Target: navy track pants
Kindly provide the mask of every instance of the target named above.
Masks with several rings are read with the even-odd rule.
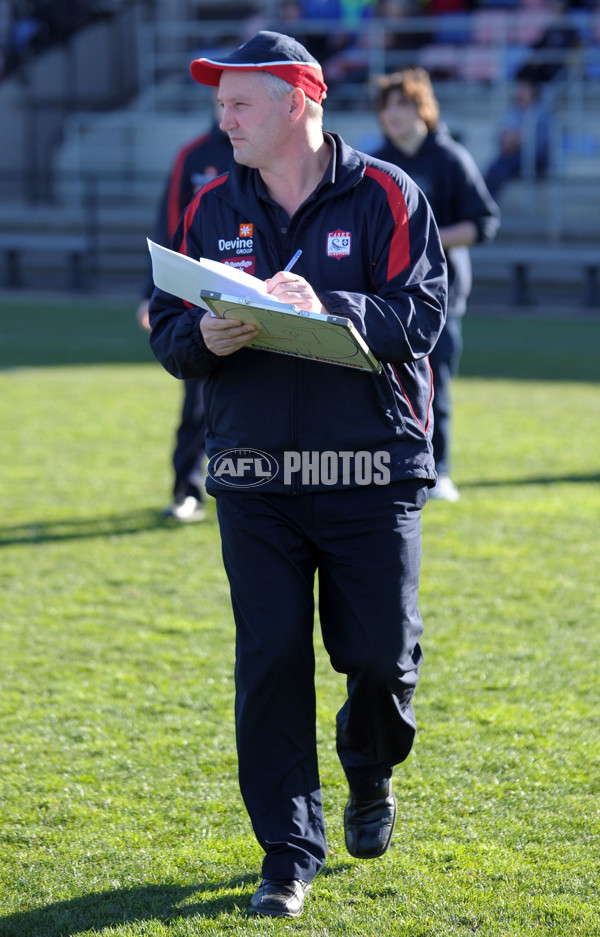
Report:
[[[172,458],[174,473],[173,493],[176,500],[190,494],[202,499],[203,460],[205,451],[205,422],[203,396],[204,380],[189,379],[184,381],[184,395],[180,422],[176,434],[176,442]]]
[[[436,345],[429,356],[433,377],[434,390],[433,407],[433,435],[432,439],[434,459],[438,474],[449,474],[451,465],[452,411],[451,380],[457,374],[463,346],[462,331],[462,316],[449,315]]]
[[[267,494],[248,489],[217,494],[217,505],[225,568],[229,579],[236,630],[236,731],[241,792],[257,839],[266,853],[262,873],[265,878],[312,880],[325,862],[327,848],[317,758],[313,631],[315,572],[319,582],[319,612],[323,642],[335,670],[347,675],[348,696],[337,716],[337,745],[339,758],[348,776],[364,769],[375,777],[391,776],[392,767],[409,756],[416,730],[412,702],[423,653],[418,642],[423,627],[417,606],[421,551],[421,510],[428,497],[423,481],[413,480],[382,486],[356,487],[301,495]]]

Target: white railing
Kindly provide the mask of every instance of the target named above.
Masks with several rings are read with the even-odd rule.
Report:
[[[600,12],[578,11],[558,19],[547,10],[479,10],[471,13],[397,19],[372,18],[360,22],[360,39],[336,60],[331,58],[322,64],[331,85],[330,99],[356,107],[368,106],[371,81],[377,75],[410,65],[421,65],[431,72],[441,88],[447,79],[468,86],[471,82],[488,91],[495,105],[508,99],[511,81],[519,67],[527,60],[542,64],[561,63],[565,58],[565,50],[551,48],[532,50],[531,46],[549,25],[576,29],[580,40],[580,49],[569,52],[569,60],[579,64],[583,78],[600,78]],[[187,66],[192,58],[231,50],[245,38],[246,23],[234,25],[231,21],[167,20],[159,24],[147,23],[139,33],[140,88],[158,87],[166,81],[180,82],[180,106],[186,109],[192,84]],[[292,34],[306,39],[338,34],[342,28],[338,20],[296,20]],[[289,23],[276,21],[266,27],[292,33]],[[178,105],[174,96],[169,103],[172,108]]]
[[[161,186],[177,148],[210,125],[212,108],[209,90],[195,84],[188,72],[189,61],[232,33],[232,23],[171,22],[145,25],[139,36],[140,83],[144,90],[135,109],[107,115],[75,114],[65,129],[65,140],[56,165],[56,177],[63,199],[71,205],[85,201],[84,193],[93,191],[96,203],[147,204]],[[533,37],[533,16],[495,11],[493,16],[480,17],[476,14],[398,21],[372,20],[364,24],[365,71],[360,82],[346,81],[333,88],[325,109],[331,126],[355,145],[360,145],[360,137],[377,128],[372,106],[369,78],[407,64],[443,65],[449,74],[434,81],[444,118],[452,127],[465,128],[464,142],[476,158],[480,155],[473,143],[483,139],[490,145],[495,125],[508,104],[518,53],[522,62],[524,47],[515,41]],[[572,181],[574,176],[600,180],[600,57],[598,47],[584,42],[564,77],[547,90],[555,110],[550,167],[552,178]],[[427,32],[427,38],[438,40],[407,50],[391,50],[383,43],[392,28],[409,36]],[[467,49],[487,50],[498,73],[493,80],[474,67],[476,56],[467,56]],[[558,186],[550,227],[557,232],[563,227],[561,201],[570,195]],[[460,50],[462,65],[451,75],[448,51]],[[302,23],[302,34],[317,33],[324,24]],[[590,108],[588,90],[595,86],[598,90],[594,107]],[[587,18],[588,33],[581,27],[583,38],[591,37],[593,20]],[[524,177],[532,176],[532,161],[525,160]],[[594,55],[599,56],[599,76],[593,76]],[[539,60],[549,61],[547,52]],[[474,130],[476,141],[468,136]]]

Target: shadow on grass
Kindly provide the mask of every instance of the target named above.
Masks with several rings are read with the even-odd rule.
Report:
[[[0,527],[0,548],[22,544],[53,542],[137,534],[159,529],[175,529],[188,526],[162,516],[158,511],[145,509],[124,514],[90,518],[78,518],[38,521],[33,520],[25,524]],[[572,474],[560,476],[536,476],[520,478],[469,480],[461,481],[461,488],[492,488],[533,485],[568,484],[592,484],[600,482],[600,472],[585,474]],[[208,518],[202,524],[215,524],[216,520]]]
[[[147,921],[169,923],[192,917],[216,918],[224,914],[246,913],[250,898],[240,890],[249,885],[256,886],[259,880],[255,874],[246,874],[224,882],[207,881],[195,885],[149,884],[131,888],[92,893],[81,897],[54,903],[42,908],[13,914],[0,919],[0,937],[66,937],[88,931],[101,931],[106,928]],[[342,873],[351,867],[347,862],[334,867],[326,867],[320,875],[326,877]],[[198,895],[198,900],[193,900],[193,895]]]
[[[592,484],[600,482],[600,472],[586,474],[574,474],[559,476],[535,476],[522,478],[506,479],[467,480],[460,483],[460,487],[464,489],[469,488],[482,488],[505,487],[533,485],[568,484]]]
[[[144,509],[119,515],[109,515],[102,517],[80,518],[65,518],[54,520],[33,520],[25,524],[0,527],[0,547],[24,544],[64,541],[135,534],[147,532],[156,529],[174,529],[187,526],[162,516],[157,510]],[[210,524],[212,520],[208,519],[203,523]]]
[[[249,901],[240,891],[241,887],[256,881],[255,874],[233,878],[225,882],[201,882],[196,885],[151,884],[88,894],[81,897],[54,903],[42,908],[18,913],[0,919],[0,937],[66,937],[91,930],[97,931],[121,925],[149,921],[169,922],[194,916],[213,918],[245,908]],[[199,896],[197,901],[191,900],[195,893]]]

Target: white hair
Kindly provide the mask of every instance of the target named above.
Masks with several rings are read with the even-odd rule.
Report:
[[[270,72],[262,71],[258,73],[263,76],[269,94],[272,100],[278,99],[283,97],[292,90],[295,86]],[[322,125],[323,119],[323,109],[321,105],[306,95],[306,108],[308,116]]]

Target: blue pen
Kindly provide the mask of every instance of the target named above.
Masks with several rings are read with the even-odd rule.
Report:
[[[288,263],[284,268],[284,272],[289,272],[295,264],[302,254],[302,249],[298,249]]]

